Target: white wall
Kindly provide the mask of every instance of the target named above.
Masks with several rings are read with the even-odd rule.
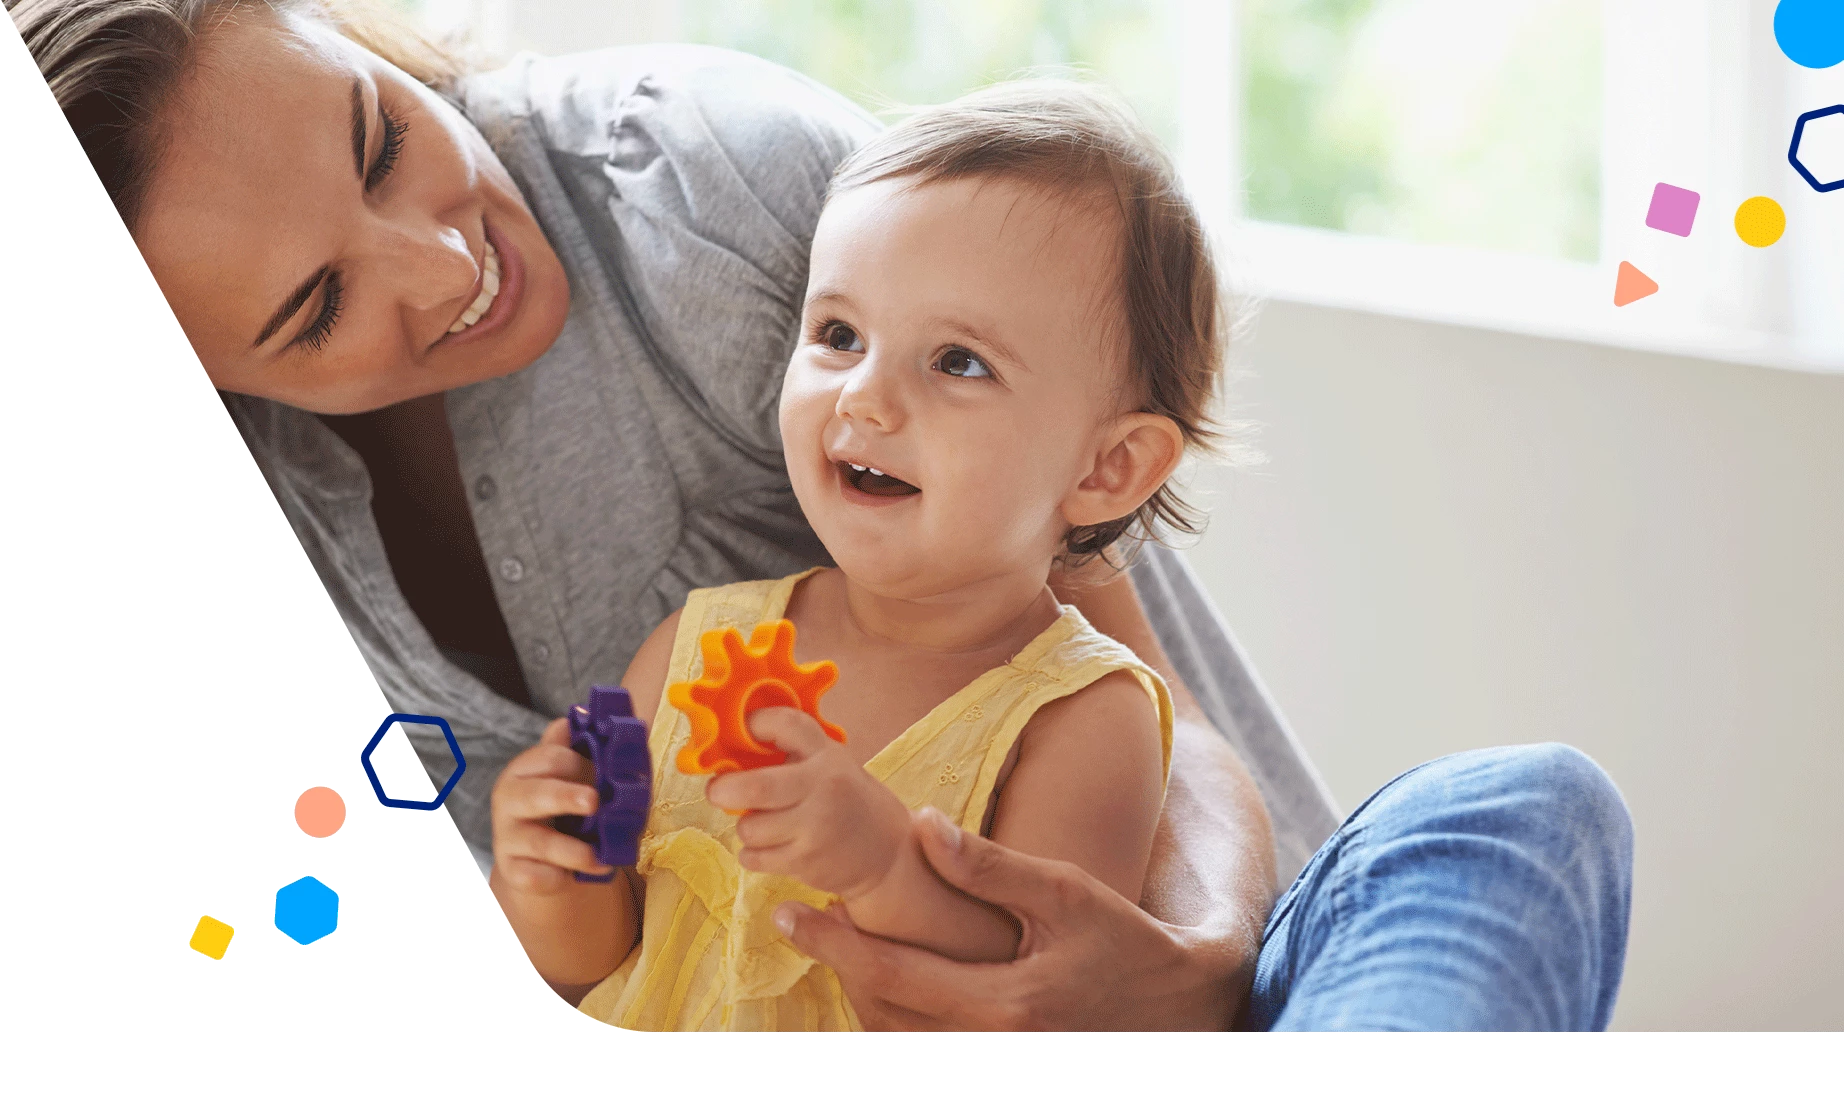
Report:
[[[1242,354],[1258,375],[1240,386],[1271,460],[1256,473],[1199,472],[1215,517],[1192,557],[1301,738],[1347,809],[1396,772],[1435,755],[1485,745],[1561,740],[1585,750],[1613,775],[1636,816],[1638,858],[1628,971],[1615,1025],[1626,1028],[1844,1028],[1844,875],[1839,798],[1844,776],[1844,379],[1649,355],[1278,302],[1267,306]]]

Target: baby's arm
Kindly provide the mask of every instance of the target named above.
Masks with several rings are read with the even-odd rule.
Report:
[[[717,778],[708,792],[713,802],[732,809],[755,808],[738,823],[745,867],[787,873],[840,895],[855,925],[866,931],[928,948],[962,961],[1004,961],[1016,956],[1019,928],[1010,916],[947,885],[927,866],[901,801],[826,740],[809,718],[792,711],[762,711],[751,722],[752,731],[791,753],[787,765]],[[1027,853],[1071,862],[1137,903],[1148,862],[1162,794],[1162,748],[1156,710],[1137,680],[1124,673],[1110,676],[1039,711],[1020,736],[1017,762],[1003,788],[992,832],[994,840]]]
[[[598,804],[590,761],[571,750],[567,720],[552,721],[538,744],[509,763],[494,788],[492,802],[495,860],[489,883],[538,973],[567,998],[577,997],[618,968],[638,939],[637,878],[624,868],[607,884],[577,882],[571,872],[605,873],[588,844],[555,830],[551,820],[560,814],[592,815]],[[632,694],[636,716],[650,725],[667,670],[678,617],[675,612],[639,649],[622,682]]]

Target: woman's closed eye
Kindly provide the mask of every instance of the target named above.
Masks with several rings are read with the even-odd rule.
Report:
[[[344,285],[339,271],[332,271],[324,278],[322,307],[313,321],[291,342],[290,347],[302,347],[318,352],[325,347],[344,307]]]
[[[364,185],[366,192],[374,191],[387,179],[395,168],[403,148],[404,138],[410,126],[379,104],[380,121],[383,134],[379,155],[366,175]]]
[[[333,269],[325,278],[320,311],[288,346],[319,352],[325,348],[344,308],[345,289],[341,272]],[[382,136],[379,153],[364,177],[363,188],[368,193],[374,191],[386,181],[398,165],[409,125],[379,104],[379,113]]]

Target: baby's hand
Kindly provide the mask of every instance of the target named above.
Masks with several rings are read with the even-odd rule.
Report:
[[[756,738],[774,744],[789,755],[782,765],[715,776],[707,787],[707,800],[732,813],[745,811],[735,828],[743,847],[738,859],[744,868],[789,876],[848,899],[872,889],[889,874],[909,836],[910,816],[902,802],[849,755],[845,747],[826,736],[812,717],[791,708],[768,708],[751,715],[747,726]]]
[[[551,821],[557,815],[593,815],[599,803],[591,761],[572,750],[567,719],[550,722],[537,745],[511,759],[496,782],[491,799],[495,877],[510,890],[540,895],[552,895],[572,889],[574,871],[604,875],[612,870],[598,862],[589,844],[556,830]]]

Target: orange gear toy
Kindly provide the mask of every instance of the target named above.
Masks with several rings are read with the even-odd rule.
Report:
[[[754,739],[745,726],[749,714],[765,708],[785,705],[814,717],[828,737],[843,744],[845,731],[819,716],[819,698],[838,680],[838,667],[829,660],[803,666],[793,660],[794,625],[785,619],[756,626],[746,648],[739,630],[734,627],[705,631],[700,638],[705,673],[696,681],[669,685],[667,700],[690,718],[691,736],[675,758],[679,771],[691,775],[739,771],[781,764],[787,757],[778,747]]]

